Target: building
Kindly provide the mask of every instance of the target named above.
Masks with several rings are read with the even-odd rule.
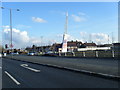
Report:
[[[47,45],[49,46],[37,46],[33,45],[32,47],[28,47],[24,50],[27,50],[29,52],[46,52],[50,50],[51,46]]]
[[[83,43],[83,45],[87,48],[94,48],[98,46],[94,43]]]
[[[120,43],[113,43],[112,51],[113,50],[115,54],[115,57],[120,58]]]
[[[97,45],[94,43],[84,43],[76,50],[79,51],[84,51],[93,50],[91,51],[96,50],[111,50],[112,44],[107,44],[101,45]]]
[[[78,41],[68,41],[67,44],[68,52],[72,52],[78,50],[76,49],[82,45],[82,42]]]
[[[82,42],[78,41],[68,41],[67,44],[67,50],[68,52],[72,52],[76,50],[77,50],[78,46],[79,48],[81,44],[82,46]],[[62,50],[62,43],[57,44],[56,42],[55,44],[54,44],[51,46],[53,51],[57,52],[61,52]]]

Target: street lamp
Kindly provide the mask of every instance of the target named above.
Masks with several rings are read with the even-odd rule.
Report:
[[[11,34],[10,41],[11,41],[10,45],[11,49],[11,53],[12,53],[12,49],[13,45],[12,44],[12,10],[21,11],[18,9],[7,8],[1,7],[1,9],[8,9],[10,12],[10,30]]]

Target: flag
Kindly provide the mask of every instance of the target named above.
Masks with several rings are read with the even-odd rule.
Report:
[[[13,46],[11,43],[10,45],[11,49]]]

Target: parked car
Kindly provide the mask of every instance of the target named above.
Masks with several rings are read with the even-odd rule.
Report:
[[[17,52],[15,53],[10,53],[13,55],[19,55],[19,53]]]
[[[52,51],[49,51],[44,54],[42,55],[47,56],[56,56],[57,54]]]
[[[34,52],[30,52],[29,51],[28,55],[32,56],[36,54]]]
[[[49,51],[45,54],[49,54],[53,53],[53,51]]]
[[[3,56],[6,56],[8,54],[4,53],[3,52]]]

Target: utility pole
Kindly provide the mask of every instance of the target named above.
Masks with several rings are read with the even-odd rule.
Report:
[[[108,36],[108,45],[109,43],[109,34]]]
[[[114,39],[113,32],[112,33],[112,43],[114,43]]]
[[[10,13],[10,42],[11,54],[12,52],[13,45],[12,42],[12,10],[21,11],[18,9],[7,8],[1,7],[3,9],[8,9]]]
[[[43,36],[41,36],[41,43],[42,55],[43,53],[43,46],[42,42]]]
[[[89,43],[92,43],[91,36],[91,34],[89,34]]]

